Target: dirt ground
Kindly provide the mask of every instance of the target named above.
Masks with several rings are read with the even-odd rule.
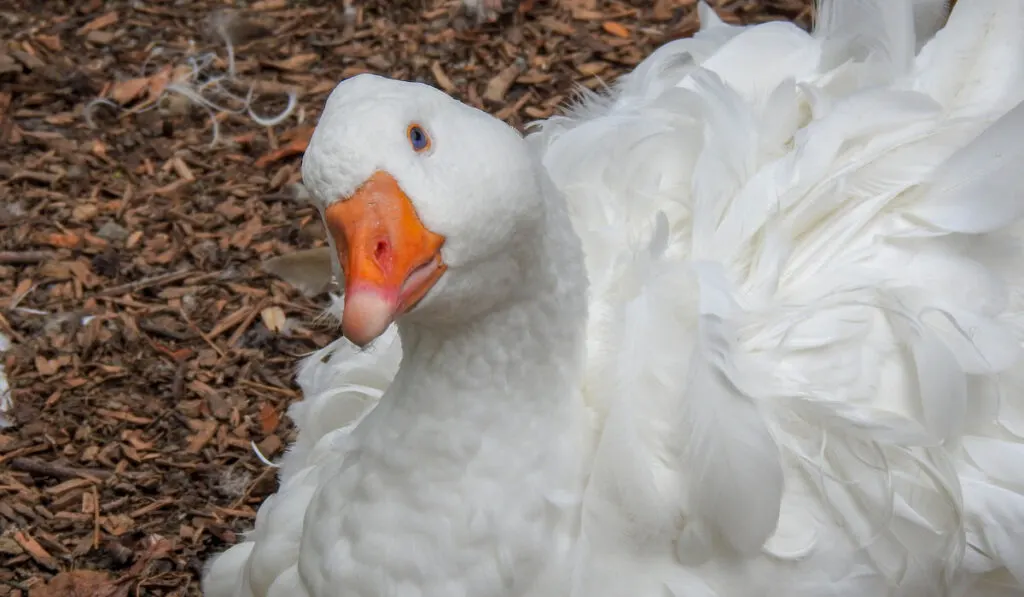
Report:
[[[631,68],[664,41],[692,34],[697,29],[696,0],[536,0],[532,12],[477,27],[462,16],[452,0],[356,0],[356,14],[345,15],[340,1],[262,0],[6,1],[0,13],[0,146],[0,331],[11,343],[0,357],[11,387],[11,405],[0,413],[0,597],[197,595],[201,564],[251,526],[259,503],[276,488],[275,474],[254,453],[277,457],[294,433],[283,411],[300,396],[292,378],[298,357],[330,341],[335,330],[316,321],[326,296],[307,297],[260,270],[262,259],[324,243],[315,210],[295,200],[290,184],[298,181],[301,152],[328,92],[343,78],[367,71],[434,84],[516,125],[551,115],[579,83],[595,89]],[[711,0],[725,20],[741,22],[786,18],[809,24],[810,0]]]

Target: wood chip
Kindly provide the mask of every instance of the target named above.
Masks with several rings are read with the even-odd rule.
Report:
[[[249,9],[258,12],[262,12],[282,10],[288,7],[288,0],[260,0],[250,5]]]
[[[483,97],[492,102],[499,103],[503,101],[510,87],[522,71],[522,67],[518,63],[513,63],[505,68],[499,73],[488,81]]]
[[[130,586],[118,583],[106,572],[84,569],[68,571],[62,571],[47,582],[33,585],[29,592],[27,597],[127,597],[130,591]]]
[[[454,84],[444,71],[439,61],[434,61],[431,65],[431,71],[439,87],[448,93],[452,93],[456,88]]]
[[[57,570],[57,563],[54,557],[37,542],[31,535],[24,531],[15,531],[12,536],[18,544],[27,553],[39,564],[48,569],[53,570]]]
[[[79,29],[77,32],[80,35],[84,35],[90,32],[99,30],[110,26],[118,22],[119,17],[117,11],[113,11],[104,14],[90,21]]]
[[[305,54],[296,54],[282,60],[265,62],[266,65],[280,70],[296,72],[306,72],[312,64],[319,60],[319,55],[314,53],[307,53]]]
[[[195,422],[196,434],[191,438],[185,451],[190,454],[195,454],[200,452],[212,439],[216,433],[218,426],[216,421],[210,420]]]

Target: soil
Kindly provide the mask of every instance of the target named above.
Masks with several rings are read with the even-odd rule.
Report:
[[[198,576],[207,557],[230,546],[253,523],[257,506],[276,489],[275,473],[253,451],[274,459],[294,437],[285,409],[301,397],[293,380],[297,359],[332,340],[337,330],[318,321],[326,295],[307,296],[261,270],[261,260],[324,244],[318,214],[294,196],[302,151],[327,95],[338,81],[365,71],[430,83],[517,126],[555,114],[580,85],[596,90],[629,71],[661,43],[694,33],[698,26],[695,0],[536,0],[529,12],[509,14],[481,25],[463,16],[453,0],[357,0],[347,15],[340,2],[287,0],[7,1],[0,16],[0,120],[0,331],[11,343],[0,359],[11,387],[11,406],[0,414],[0,597],[199,595]],[[811,19],[811,0],[725,0],[709,2],[730,23],[791,19],[806,27]],[[276,122],[267,121],[288,107],[290,93],[296,104]]]

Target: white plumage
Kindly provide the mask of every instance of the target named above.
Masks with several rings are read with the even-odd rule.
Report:
[[[935,3],[906,0],[826,0],[812,35],[788,23],[729,27],[702,3],[700,33],[660,48],[607,95],[586,97],[569,115],[548,120],[522,142],[502,124],[422,86],[363,76],[342,83],[331,97],[303,163],[305,183],[322,207],[352,193],[374,170],[394,174],[428,228],[447,237],[443,255],[449,269],[424,300],[364,351],[341,339],[306,360],[298,376],[306,397],[289,411],[300,429],[297,443],[281,462],[281,489],[261,506],[253,533],[212,563],[203,581],[206,595],[495,597],[1024,596],[1024,226],[1024,36],[1024,4],[1018,0],[961,0],[936,34]],[[402,134],[411,118],[432,130],[436,148],[426,157],[406,151]]]

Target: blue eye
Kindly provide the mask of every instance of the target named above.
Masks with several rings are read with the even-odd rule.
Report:
[[[407,136],[414,151],[418,152],[422,152],[426,150],[430,147],[431,143],[430,139],[426,132],[418,124],[413,124],[408,127],[407,132]]]

